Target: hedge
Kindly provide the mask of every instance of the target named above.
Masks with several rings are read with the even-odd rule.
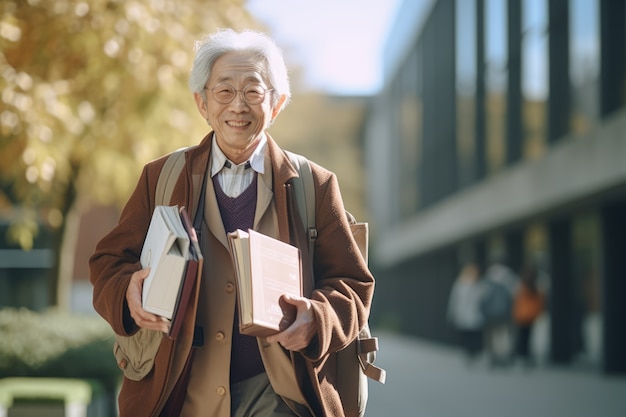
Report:
[[[113,333],[108,324],[98,316],[72,314],[51,310],[40,313],[25,309],[4,308],[0,310],[0,378],[11,376],[57,377],[92,379],[100,382],[109,390],[114,390],[119,382],[121,375],[112,353],[114,338]]]

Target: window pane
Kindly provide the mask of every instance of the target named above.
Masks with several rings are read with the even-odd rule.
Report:
[[[485,4],[485,35],[486,72],[485,76],[486,88],[487,138],[487,163],[489,171],[493,173],[505,165],[505,156],[506,102],[508,72],[507,71],[507,41],[508,37],[507,30],[507,7],[506,0],[487,0]]]
[[[599,13],[597,0],[570,0],[570,78],[572,86],[572,106],[571,129],[574,134],[583,134],[588,132],[597,121],[599,112],[599,95],[598,91],[599,79],[599,64],[600,60],[599,47]]]
[[[546,147],[546,124],[548,88],[548,51],[547,28],[547,5],[545,0],[527,0],[522,3],[522,30],[523,34],[522,43],[522,90],[523,144],[524,159],[535,159],[540,157],[544,154]]]
[[[476,5],[474,0],[457,0],[456,7],[456,68],[457,143],[460,179],[459,183],[461,187],[471,184],[475,177],[475,144],[476,92]]]

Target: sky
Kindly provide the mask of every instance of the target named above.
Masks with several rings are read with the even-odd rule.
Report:
[[[247,7],[254,17],[269,28],[269,33],[284,51],[287,65],[301,67],[304,72],[304,81],[307,88],[318,89],[331,94],[344,95],[373,95],[383,87],[383,76],[382,53],[390,29],[396,17],[397,11],[402,0],[248,0]]]

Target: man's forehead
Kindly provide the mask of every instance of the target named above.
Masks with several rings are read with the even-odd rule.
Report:
[[[266,72],[266,66],[264,60],[259,60],[258,55],[248,52],[230,52],[221,56],[214,64],[212,70],[212,78],[218,81],[238,80],[251,81],[262,81]]]

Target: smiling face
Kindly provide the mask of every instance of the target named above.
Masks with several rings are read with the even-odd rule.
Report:
[[[256,147],[265,130],[278,113],[284,97],[280,99],[276,105],[272,105],[272,92],[268,91],[259,103],[251,104],[244,100],[242,91],[252,88],[261,88],[260,92],[272,88],[268,83],[266,64],[258,59],[256,55],[250,52],[230,52],[223,55],[215,61],[205,90],[206,102],[200,93],[195,93],[194,97],[199,111],[213,128],[218,146],[231,161],[238,164],[248,159]],[[213,92],[217,94],[225,87],[233,87],[237,91],[234,98],[230,103],[222,104],[214,97]]]

